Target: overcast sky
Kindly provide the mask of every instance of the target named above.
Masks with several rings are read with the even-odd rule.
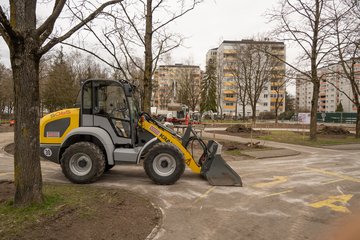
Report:
[[[194,64],[204,66],[206,52],[210,49],[218,46],[222,40],[239,40],[251,37],[271,30],[271,25],[267,23],[267,20],[264,14],[266,10],[275,7],[279,0],[205,0],[202,4],[198,5],[195,9],[188,13],[177,21],[172,31],[180,33],[187,38],[185,42],[185,47],[181,47],[172,53],[172,57],[175,62],[183,62],[191,58]],[[9,67],[8,51],[3,40],[0,43],[0,53],[1,61]]]
[[[173,31],[180,33],[187,38],[185,42],[185,47],[181,47],[172,52],[172,57],[173,63],[182,63],[190,61],[196,65],[200,65],[204,70],[206,53],[209,49],[217,47],[224,40],[239,40],[249,38],[272,30],[274,24],[270,24],[264,14],[268,10],[275,8],[280,0],[205,0],[202,4],[198,5],[195,9],[176,21]],[[4,42],[0,39],[0,52],[1,62],[8,66],[10,66],[7,47]],[[287,46],[287,57],[291,58],[297,54]]]
[[[239,40],[249,38],[272,30],[273,24],[269,24],[264,15],[266,11],[276,7],[279,0],[205,0],[205,2],[198,6],[194,10],[178,20],[176,27],[178,31],[188,38],[185,44],[187,48],[181,47],[172,53],[174,61],[180,61],[186,58],[192,58],[195,64],[205,66],[205,56],[207,51],[212,48],[218,47],[222,40]]]

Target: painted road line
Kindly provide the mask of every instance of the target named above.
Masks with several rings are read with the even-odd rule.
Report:
[[[214,186],[212,187],[204,193],[200,195],[197,199],[195,199],[194,203],[196,203],[200,201],[202,199],[207,197],[209,193],[213,191],[216,187],[217,186]]]
[[[350,201],[353,196],[352,194],[347,194],[349,195],[328,196],[330,197],[328,199],[317,202],[308,205],[315,208],[318,208],[327,207],[334,211],[339,212],[346,213],[350,213],[350,211],[347,207],[339,205],[334,204],[336,203],[339,203],[344,205],[348,203],[348,201]]]
[[[325,182],[320,183],[323,185],[325,185],[335,183],[343,181],[345,181],[345,179],[338,179],[329,181]]]
[[[275,196],[287,193],[293,192],[293,190],[286,190],[288,191],[284,191],[276,193],[269,194],[264,196],[264,197],[268,197]]]
[[[273,178],[274,180],[270,182],[260,183],[255,184],[254,186],[260,188],[272,187],[279,184],[287,182],[288,178],[285,176],[274,176]]]
[[[353,182],[360,183],[360,179],[358,178],[357,178],[342,174],[338,174],[338,173],[325,170],[314,168],[306,167],[306,169],[308,169],[314,172],[322,173],[322,174],[330,176],[334,176],[344,180],[352,181]]]
[[[13,173],[9,172],[7,173],[0,173],[0,177],[1,176],[13,175]]]

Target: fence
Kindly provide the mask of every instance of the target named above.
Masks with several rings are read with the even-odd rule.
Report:
[[[318,122],[333,123],[355,123],[356,121],[356,113],[349,113],[337,112],[335,113],[317,113],[317,120]]]

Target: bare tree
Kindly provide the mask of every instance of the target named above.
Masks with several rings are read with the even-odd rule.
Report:
[[[275,122],[277,125],[279,118],[279,112],[280,108],[284,110],[287,110],[285,109],[286,103],[286,88],[287,86],[292,84],[293,82],[292,81],[295,75],[294,71],[291,68],[290,70],[285,73],[287,74],[280,73],[277,78],[271,80],[273,87],[273,92],[271,98],[273,98],[275,101],[272,102],[274,108],[275,118]]]
[[[255,122],[256,120],[256,115],[257,105],[260,97],[265,87],[269,85],[271,79],[273,79],[276,75],[276,67],[279,61],[273,56],[269,54],[271,46],[263,42],[259,42],[251,41],[251,43],[248,43],[240,47],[240,52],[239,52],[237,61],[240,63],[239,67],[240,75],[245,83],[241,84],[246,87],[246,97],[251,107],[252,111],[252,121]]]
[[[336,47],[336,51],[334,54],[334,58],[339,59],[338,63],[335,67],[329,68],[329,71],[338,76],[337,79],[341,78],[347,80],[351,87],[352,95],[342,89],[339,85],[334,82],[328,80],[329,83],[333,85],[336,89],[344,94],[357,109],[356,128],[356,138],[360,138],[360,73],[357,69],[360,65],[360,18],[359,20],[360,10],[357,1],[338,1],[332,0],[332,17],[335,23],[332,30],[334,38],[334,46]]]
[[[197,110],[196,109],[199,105],[200,101],[201,85],[201,81],[200,70],[197,71],[194,67],[195,66],[184,65],[178,72],[179,79],[178,84],[178,92],[179,102],[186,105],[193,111]]]
[[[134,79],[133,71],[128,70],[135,66],[143,75],[140,88],[143,89],[142,110],[150,112],[152,90],[152,77],[159,61],[163,55],[165,55],[182,44],[184,39],[183,37],[170,31],[168,27],[169,25],[196,7],[202,0],[181,0],[174,3],[167,0],[143,0],[137,1],[133,0],[121,3],[121,10],[106,15],[106,19],[113,23],[113,26],[107,26],[101,30],[102,34],[98,33],[93,26],[87,25],[87,29],[91,32],[111,59],[104,57],[104,54],[100,54],[78,43],[66,43],[66,44],[86,51],[120,72],[123,78],[130,80]],[[141,61],[139,61],[139,54],[144,54]]]
[[[249,103],[248,96],[248,81],[245,80],[245,76],[243,75],[244,69],[243,70],[244,65],[242,63],[241,58],[243,57],[241,52],[241,48],[242,47],[238,46],[236,48],[236,52],[234,57],[235,61],[229,62],[228,61],[227,67],[233,78],[236,84],[236,101],[235,112],[235,116],[237,119],[238,109],[238,104],[239,102],[242,108],[242,118],[244,122],[245,120],[245,115],[246,107]]]
[[[275,9],[268,14],[271,20],[278,23],[278,27],[275,32],[279,36],[287,41],[294,43],[302,50],[302,54],[299,59],[299,63],[301,63],[311,70],[302,70],[300,65],[296,66],[290,62],[286,62],[285,59],[278,58],[279,60],[284,62],[289,66],[294,69],[305,78],[312,82],[313,86],[313,94],[311,104],[310,138],[312,140],[316,140],[317,128],[317,114],[320,83],[322,76],[319,76],[318,69],[322,65],[333,48],[329,47],[327,40],[330,35],[329,28],[333,22],[328,16],[328,0],[283,0],[278,9]]]
[[[56,22],[63,10],[67,0],[56,0],[51,13],[44,21],[37,24],[36,1],[14,0],[10,2],[10,6],[7,10],[2,4],[0,7],[0,31],[1,37],[5,40],[10,52],[10,57],[13,75],[15,98],[15,153],[14,157],[15,183],[16,190],[14,203],[16,206],[42,202],[43,201],[42,190],[42,180],[39,153],[39,108],[40,104],[39,95],[39,65],[41,57],[57,44],[67,39],[86,24],[92,20],[108,6],[122,1],[118,0],[109,1],[101,5],[80,22],[74,23],[70,29],[60,36],[51,36]]]

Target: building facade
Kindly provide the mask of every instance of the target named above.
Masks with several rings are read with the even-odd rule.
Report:
[[[245,48],[249,46],[266,46],[269,51],[284,60],[286,56],[285,49],[285,44],[282,42],[264,41],[243,40],[239,41],[223,41],[218,48],[215,48],[208,51],[206,57],[206,62],[212,61],[216,62],[218,83],[217,87],[218,95],[218,104],[219,110],[224,114],[234,116],[237,110],[237,117],[242,115],[242,104],[239,100],[239,81],[230,66],[236,64]],[[278,107],[278,113],[284,112],[285,108],[285,63],[278,61],[276,66],[271,68],[272,76],[264,85],[257,103],[256,115],[258,115],[262,112],[275,112],[275,108]],[[245,110],[245,117],[252,116],[252,110],[250,105],[246,103]]]
[[[318,75],[321,76],[319,97],[318,104],[318,112],[322,112],[327,113],[336,112],[337,107],[341,104],[344,112],[355,112],[357,111],[356,107],[353,103],[348,97],[354,98],[349,80],[344,77],[342,73],[342,67],[338,64],[328,66],[324,67],[318,70]],[[301,76],[298,76],[296,83],[296,108],[298,112],[309,112],[311,109],[311,104],[313,93],[313,84],[307,80],[301,79]],[[360,71],[360,64],[355,64],[355,71],[358,72]],[[356,80],[360,82],[360,76],[356,75],[358,79]]]
[[[184,105],[190,109],[200,110],[199,109],[201,90],[201,84],[202,72],[199,66],[191,65],[176,64],[174,65],[161,65],[155,70],[154,77],[154,86],[152,102],[153,102],[152,106],[157,108],[157,111],[179,111]]]

